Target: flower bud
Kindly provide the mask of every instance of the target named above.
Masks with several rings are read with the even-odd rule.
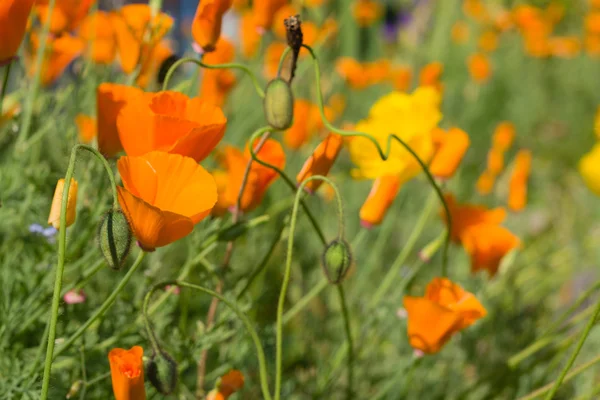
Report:
[[[156,350],[147,366],[146,376],[147,374],[148,379],[158,392],[164,395],[168,395],[174,391],[177,383],[177,364],[173,358],[165,352],[160,349],[157,354]]]
[[[322,265],[325,274],[330,283],[337,284],[341,282],[347,274],[352,262],[352,257],[349,244],[344,239],[337,239],[328,244],[322,256]]]
[[[60,229],[60,216],[62,204],[62,199],[65,182],[65,179],[59,179],[57,183],[54,195],[48,220],[48,224],[52,225],[56,229]],[[69,187],[67,200],[66,223],[67,228],[75,222],[76,214],[77,191],[78,187],[77,181],[75,179],[71,179],[71,183]]]
[[[123,212],[119,210],[110,210],[104,216],[99,226],[97,237],[101,251],[107,263],[112,269],[117,270],[123,267],[131,247],[132,238],[132,234],[130,226]]]
[[[290,127],[293,121],[293,106],[294,102],[292,90],[287,82],[279,77],[269,82],[266,88],[264,102],[264,107],[266,119],[269,125],[276,130],[284,130]]]

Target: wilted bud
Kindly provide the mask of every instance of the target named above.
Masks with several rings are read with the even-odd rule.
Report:
[[[325,274],[330,283],[337,284],[343,280],[351,265],[352,261],[352,257],[349,244],[344,239],[336,239],[327,245],[322,257],[322,263]]]
[[[161,394],[168,395],[174,391],[177,383],[177,365],[174,359],[165,352],[160,349],[157,354],[156,350],[148,364],[146,373],[149,381]]]
[[[54,195],[48,220],[48,224],[50,224],[56,229],[60,229],[60,216],[62,203],[62,199],[65,182],[65,179],[59,179],[57,183]],[[67,228],[75,222],[76,214],[76,206],[78,185],[76,179],[72,179],[69,188],[67,200],[66,223]]]
[[[289,85],[286,81],[280,78],[276,78],[269,82],[266,88],[264,102],[265,115],[268,123],[271,127],[277,130],[283,130],[287,129],[292,125],[293,119],[293,105],[294,103],[293,94]]]
[[[118,210],[111,210],[106,213],[101,222],[98,231],[98,240],[101,251],[108,265],[113,269],[118,270],[123,266],[129,253],[132,239],[132,233],[128,222],[122,211]]]

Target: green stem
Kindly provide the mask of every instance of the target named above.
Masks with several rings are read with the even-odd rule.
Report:
[[[115,301],[118,295],[120,294],[136,271],[141,264],[146,254],[144,251],[140,251],[139,255],[135,261],[121,281],[111,294],[89,319],[55,352],[53,360],[55,359],[63,352],[67,349],[89,328],[89,326],[102,316],[112,305]]]
[[[337,128],[330,123],[325,116],[323,96],[320,81],[320,67],[316,55],[310,46],[304,45],[302,46],[307,49],[311,55],[315,69],[315,82],[317,89],[317,97],[319,109],[323,123],[327,129],[343,136],[355,136],[362,137],[369,140],[376,148],[382,160],[387,160],[391,152],[392,141],[395,140],[406,149],[419,164],[425,173],[430,184],[434,189],[438,197],[444,208],[447,223],[446,234],[446,238],[443,251],[441,276],[447,276],[448,250],[450,242],[450,234],[452,226],[451,214],[442,192],[428,168],[421,158],[414,151],[407,143],[395,134],[390,134],[387,139],[385,152],[375,138],[368,134],[356,131],[348,131]]]
[[[8,84],[10,72],[12,64],[11,60],[5,67],[3,80],[2,85],[0,92],[0,117],[2,116],[3,112],[3,100],[5,96]]]
[[[600,314],[600,300],[596,306],[596,307],[592,316],[589,320],[577,344],[575,349],[564,368],[562,370],[558,378],[554,383],[549,393],[546,395],[545,400],[551,400],[555,395],[566,376],[569,370],[574,363],[583,345],[595,323],[597,318]]]
[[[313,299],[329,286],[329,282],[326,278],[322,278],[317,285],[316,285],[305,295],[290,308],[283,316],[283,324],[287,324],[291,319],[308,305],[312,299]]]
[[[354,347],[351,328],[350,323],[350,318],[345,297],[344,291],[342,285],[337,285],[338,293],[343,316],[345,333],[347,338],[349,351],[347,361],[347,371],[348,375],[347,390],[347,400],[351,400],[353,396],[354,360]]]
[[[167,90],[170,79],[175,70],[181,65],[185,63],[190,62],[207,69],[226,69],[230,68],[235,69],[239,69],[245,72],[251,79],[257,93],[261,98],[264,98],[265,94],[258,80],[253,72],[246,66],[242,64],[235,63],[215,64],[211,65],[205,63],[200,60],[193,58],[182,58],[173,64],[168,71],[165,77],[162,88],[163,91]]]

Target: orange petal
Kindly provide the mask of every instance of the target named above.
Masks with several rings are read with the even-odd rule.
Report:
[[[401,180],[396,176],[386,176],[375,179],[372,188],[366,200],[360,210],[360,218],[362,226],[369,228],[375,225],[379,225],[382,221],[389,208],[397,195],[401,187]]]
[[[458,242],[466,229],[474,225],[482,224],[499,225],[506,218],[506,210],[500,207],[493,209],[488,209],[484,206],[465,203],[466,204],[458,204],[452,194],[448,194],[444,196],[451,214],[452,222],[451,237],[454,242]],[[445,214],[443,211],[442,214],[445,219]]]
[[[85,144],[89,143],[96,137],[97,129],[97,125],[96,118],[82,114],[78,114],[75,118],[75,122],[78,128],[79,134],[79,141]]]
[[[473,324],[478,319],[484,317],[487,313],[485,309],[472,293],[467,292],[459,285],[454,283],[446,278],[435,278],[427,285],[425,297],[430,300],[461,314],[462,320],[460,329],[463,329]]]
[[[28,18],[35,0],[2,0],[0,3],[0,36],[3,40],[0,40],[0,65],[5,64],[15,57],[25,34]]]
[[[109,353],[108,357],[110,365],[112,383],[114,395],[116,400],[146,400],[146,394],[144,384],[143,348],[139,346],[135,346],[128,350],[117,348],[112,349]]]
[[[468,134],[460,129],[456,128],[451,128],[443,137],[443,141],[440,148],[436,153],[430,165],[430,172],[438,178],[447,179],[453,176],[455,172],[467,151],[470,144],[470,140]]]
[[[515,128],[513,124],[509,122],[501,122],[496,128],[493,135],[493,148],[497,149],[502,152],[506,152],[511,146],[514,140],[515,136]]]
[[[341,135],[330,133],[317,147],[312,154],[304,164],[296,178],[298,184],[315,175],[327,176],[342,147],[343,139]],[[324,182],[320,180],[314,180],[307,183],[304,187],[310,192],[315,192],[321,185]]]
[[[244,386],[244,375],[238,370],[231,370],[226,374],[221,377],[218,387],[220,392],[222,393],[225,398],[238,391]]]
[[[471,257],[471,268],[472,272],[484,269],[488,271],[490,276],[494,276],[498,270],[502,258],[510,251],[520,245],[520,240],[512,233],[507,229],[501,226],[490,224],[482,223],[477,225],[473,225],[467,228],[461,235],[461,241],[465,250]]]

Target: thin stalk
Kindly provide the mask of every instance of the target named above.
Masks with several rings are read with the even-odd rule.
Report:
[[[352,400],[354,392],[353,388],[354,370],[354,347],[351,328],[350,323],[350,319],[349,312],[347,307],[347,303],[342,285],[337,285],[338,293],[343,316],[345,333],[347,338],[349,351],[347,359],[347,370],[348,376],[347,389],[346,396],[347,400]]]
[[[329,282],[326,278],[322,278],[317,285],[316,285],[305,295],[298,301],[283,315],[283,324],[286,324],[308,305],[308,304],[326,288],[329,286]]]
[[[4,71],[4,75],[2,85],[0,92],[0,117],[2,116],[3,110],[3,100],[5,96],[8,84],[10,72],[12,64],[12,61],[5,66]]]

